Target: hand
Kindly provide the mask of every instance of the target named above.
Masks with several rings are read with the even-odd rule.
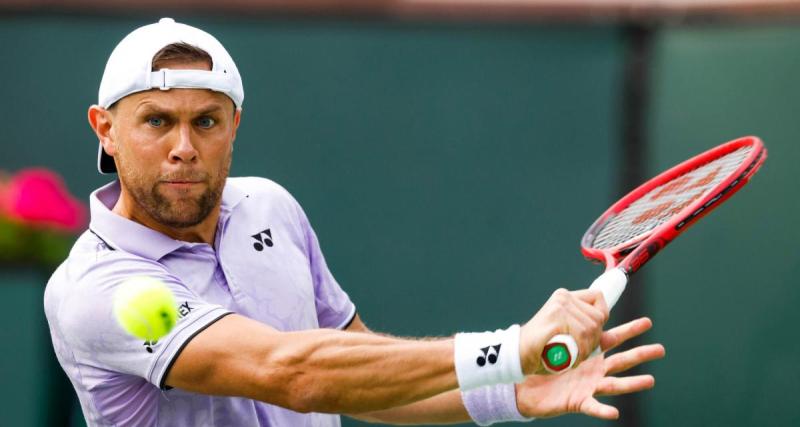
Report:
[[[572,292],[563,289],[556,290],[534,317],[521,328],[520,337],[520,358],[525,375],[546,373],[541,358],[542,351],[550,339],[559,334],[569,334],[576,340],[579,350],[579,355],[573,366],[577,366],[592,353],[599,343],[603,326],[608,319],[609,310],[600,291],[586,289]]]
[[[642,363],[664,357],[665,353],[664,347],[659,344],[643,345],[605,358],[605,352],[650,329],[653,324],[649,318],[641,318],[612,329],[602,334],[600,344],[603,352],[587,360],[577,367],[558,375],[539,375],[529,376],[525,382],[516,385],[517,404],[521,414],[528,417],[546,418],[573,412],[604,419],[615,419],[619,417],[618,408],[598,402],[595,397],[631,393],[653,388],[655,379],[652,375],[641,375],[625,377],[615,377],[611,375],[630,369]]]

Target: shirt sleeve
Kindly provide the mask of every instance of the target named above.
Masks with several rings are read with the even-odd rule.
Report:
[[[207,327],[231,312],[221,306],[203,301],[158,263],[120,252],[116,252],[101,259],[88,271],[76,280],[67,297],[62,302],[58,311],[58,322],[78,364],[83,364],[110,371],[138,376],[163,389],[166,374],[179,353],[189,341]],[[168,334],[157,341],[149,342],[130,335],[118,324],[113,314],[113,300],[115,293],[125,280],[137,276],[147,276],[161,281],[173,292],[178,308],[178,322]]]
[[[316,310],[319,324],[322,328],[344,329],[351,323],[356,313],[356,308],[346,292],[340,286],[328,268],[317,237],[304,212],[298,203],[297,208],[301,226],[305,237],[310,267],[314,285]]]

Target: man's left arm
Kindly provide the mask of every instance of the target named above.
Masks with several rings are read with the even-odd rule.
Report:
[[[664,357],[664,348],[659,344],[643,345],[605,358],[605,352],[650,329],[652,322],[646,318],[641,318],[604,332],[600,342],[603,353],[585,361],[575,369],[559,375],[529,376],[525,382],[515,385],[516,403],[521,414],[526,417],[546,418],[573,412],[604,419],[616,419],[619,415],[617,408],[598,402],[595,397],[633,393],[654,387],[654,378],[648,374],[628,377],[616,377],[612,376],[645,362]],[[465,407],[458,389],[419,401],[386,410],[347,415],[363,421],[391,424],[451,424],[469,422],[471,418]],[[357,315],[346,330],[353,332],[372,333]]]

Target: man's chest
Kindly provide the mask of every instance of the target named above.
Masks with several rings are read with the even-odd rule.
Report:
[[[222,306],[237,313],[262,322],[283,331],[317,328],[318,322],[315,307],[314,282],[302,233],[290,224],[266,218],[262,221],[249,221],[245,224],[227,223],[217,243],[217,251],[207,245],[199,245],[182,249],[163,261],[166,267],[202,300]],[[182,310],[192,310],[184,306]]]

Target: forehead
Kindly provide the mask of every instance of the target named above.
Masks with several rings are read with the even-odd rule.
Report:
[[[130,112],[134,112],[149,109],[168,110],[178,112],[188,112],[206,110],[217,106],[225,111],[234,109],[232,101],[227,95],[207,89],[178,89],[162,90],[156,89],[135,93],[121,99],[118,103],[120,109]]]

